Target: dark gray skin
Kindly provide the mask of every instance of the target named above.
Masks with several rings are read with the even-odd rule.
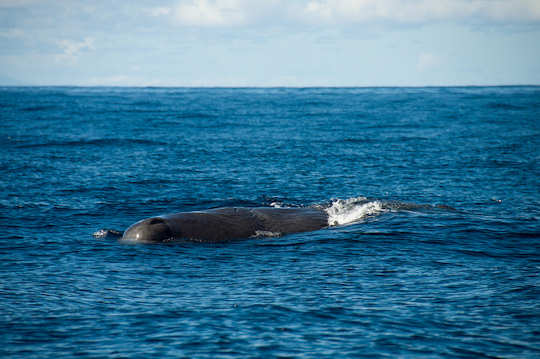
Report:
[[[185,212],[149,218],[137,222],[129,227],[122,236],[122,240],[141,242],[163,242],[186,239],[207,242],[220,242],[257,236],[280,235],[318,230],[328,226],[328,216],[325,211],[314,208],[268,208],[264,207],[250,208],[233,207],[213,209],[199,212]]]

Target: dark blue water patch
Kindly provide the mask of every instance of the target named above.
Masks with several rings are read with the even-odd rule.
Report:
[[[196,112],[192,113],[180,113],[175,115],[176,118],[181,119],[208,119],[215,118],[216,116],[209,113],[199,113]]]
[[[22,108],[21,111],[30,112],[35,112],[51,110],[55,109],[55,106],[53,105],[45,105],[39,106],[33,106]]]
[[[492,109],[507,110],[519,110],[523,108],[523,107],[514,104],[506,103],[499,103],[495,102],[493,103],[489,103],[488,102],[487,107]]]
[[[507,235],[511,236],[509,237],[527,238],[536,239],[540,239],[540,232],[515,232],[513,233],[508,233]]]
[[[4,230],[0,246],[0,343],[0,355],[7,357],[143,357],[418,357],[462,358],[474,356],[536,358],[540,354],[538,297],[540,178],[537,165],[540,142],[539,87],[223,89],[157,88],[57,88],[0,88],[0,140],[0,221]],[[104,227],[122,230],[139,219],[166,213],[230,206],[329,206],[335,198],[348,199],[360,196],[394,205],[351,224],[306,233],[213,244],[186,242],[157,245],[126,245],[113,240],[95,240],[91,234]]]
[[[161,145],[167,145],[163,142],[141,139],[112,138],[107,138],[105,139],[86,139],[58,142],[52,142],[31,144],[19,145],[16,147],[22,148],[45,147],[70,147],[103,146],[128,146]]]

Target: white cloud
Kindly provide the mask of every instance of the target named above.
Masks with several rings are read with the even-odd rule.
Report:
[[[192,1],[180,3],[176,8],[174,13],[175,17],[181,24],[191,26],[222,26],[239,25],[244,24],[247,20],[247,9],[246,2],[238,0],[192,0]]]
[[[80,52],[84,50],[94,50],[94,39],[90,37],[85,37],[82,41],[78,41],[68,40],[64,39],[59,41],[58,44],[63,50],[62,54],[58,55],[57,58],[58,61],[66,60],[72,62],[76,60]]]
[[[186,26],[216,27],[250,25],[262,26],[267,25],[273,26],[282,24],[286,22],[293,23],[303,20],[298,15],[302,13],[303,6],[305,1],[275,0],[256,1],[250,0],[180,0],[171,12],[176,23]]]
[[[245,0],[180,0],[175,7],[156,7],[151,10],[151,16],[171,15],[180,25],[191,26],[232,26],[252,24],[267,24],[274,25],[289,21],[298,23],[319,24],[368,23],[376,22],[416,24],[438,21],[460,21],[532,22],[540,22],[540,0],[376,0],[303,0],[299,1],[271,0],[260,2]]]
[[[536,0],[420,0],[416,1],[396,0],[310,0],[304,8],[304,16],[311,21],[320,21],[333,23],[350,22],[367,22],[382,21],[404,23],[420,23],[445,20],[452,21],[460,21],[469,19],[499,21],[540,21],[540,1]]]

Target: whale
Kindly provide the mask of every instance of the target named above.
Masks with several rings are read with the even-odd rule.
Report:
[[[187,240],[205,242],[220,242],[257,237],[281,236],[287,234],[314,231],[328,227],[328,213],[322,209],[310,207],[293,208],[254,207],[225,207],[200,211],[175,213],[147,218],[134,223],[123,232],[117,231],[112,231],[107,234],[119,236],[121,241],[126,241],[146,243],[154,243]]]
[[[258,237],[275,237],[293,233],[313,231],[329,227],[348,225],[361,222],[366,218],[390,211],[427,211],[438,210],[460,212],[455,208],[445,205],[419,204],[371,199],[362,196],[343,200],[333,200],[331,204],[314,205],[307,207],[225,207],[189,212],[182,212],[156,216],[141,220],[131,225],[124,232],[112,229],[102,229],[92,234],[96,239],[113,238],[128,242],[166,242],[183,240],[205,242],[219,242]]]

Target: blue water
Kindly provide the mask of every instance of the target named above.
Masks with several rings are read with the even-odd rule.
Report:
[[[540,87],[229,89],[153,88],[52,88],[0,88],[0,238],[0,357],[163,358],[287,358],[401,357],[406,358],[536,358],[540,357]],[[359,207],[347,208],[354,220],[314,232],[220,243],[125,244],[112,239],[95,239],[92,234],[103,227],[121,229],[148,216],[226,206],[332,206],[354,202],[363,196],[367,204],[380,204],[378,210],[356,213]]]

